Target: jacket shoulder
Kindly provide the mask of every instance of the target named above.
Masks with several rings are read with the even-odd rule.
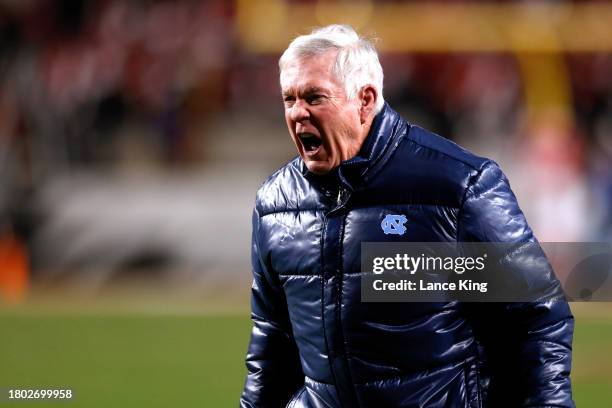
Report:
[[[257,192],[255,207],[260,216],[263,216],[271,213],[287,211],[295,211],[309,209],[316,209],[318,202],[312,188],[302,173],[301,158],[297,156],[280,168],[267,178]]]
[[[477,156],[453,142],[420,127],[411,124],[389,160],[377,175],[371,181],[372,188],[392,200],[398,202],[409,202],[459,208],[463,201],[467,189],[477,177],[492,161],[488,158]]]
[[[457,144],[437,134],[422,128],[416,125],[411,125],[408,135],[408,141],[421,148],[429,150],[437,156],[442,155],[457,162],[457,165],[462,165],[476,170],[480,170],[488,163],[493,162],[489,159],[475,154]]]

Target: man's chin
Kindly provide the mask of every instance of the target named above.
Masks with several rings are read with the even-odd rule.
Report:
[[[330,172],[333,168],[328,162],[308,160],[309,161],[305,161],[306,166],[310,172],[316,175],[324,175]]]

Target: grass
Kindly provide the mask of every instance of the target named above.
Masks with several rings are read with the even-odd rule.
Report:
[[[587,315],[583,316],[576,314],[576,325],[574,335],[573,362],[573,369],[572,376],[576,406],[580,408],[609,406],[612,399],[612,354],[610,350],[612,343],[612,317],[605,318],[600,316],[593,318]]]
[[[13,406],[103,407],[236,407],[243,383],[245,370],[243,360],[248,340],[250,324],[246,313],[214,314],[133,314],[113,311],[101,312],[75,313],[64,310],[46,311],[13,308],[0,310],[0,387],[66,387],[74,390],[75,398],[72,402],[50,403],[17,403]],[[574,348],[574,365],[573,378],[576,404],[580,408],[607,406],[612,399],[612,354],[608,351],[612,341],[612,319],[603,314],[589,314],[587,310],[578,312]],[[8,402],[0,402],[0,408],[11,406]]]
[[[213,407],[236,406],[244,378],[244,356],[248,339],[249,321],[245,317],[179,316],[4,316],[0,320],[1,329],[0,346],[0,385],[5,386],[34,387],[69,387],[76,395],[70,406],[87,407]],[[43,406],[68,406],[65,402]]]

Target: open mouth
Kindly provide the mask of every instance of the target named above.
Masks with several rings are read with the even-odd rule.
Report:
[[[317,136],[311,133],[304,133],[297,134],[303,146],[305,152],[310,153],[316,152],[322,144],[322,140]]]

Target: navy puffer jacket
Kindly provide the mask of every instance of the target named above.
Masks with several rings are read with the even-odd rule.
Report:
[[[570,377],[573,318],[567,303],[562,299],[530,303],[362,303],[360,296],[360,242],[409,241],[420,242],[477,241],[518,243],[536,241],[502,171],[493,161],[475,156],[451,142],[406,122],[387,105],[377,116],[358,156],[341,164],[337,172],[321,177],[309,173],[299,156],[272,175],[258,191],[253,219],[252,261],[253,265],[252,310],[253,328],[246,361],[248,373],[240,407],[490,407],[573,407]],[[388,214],[407,214],[405,235],[384,235],[380,221]],[[559,292],[559,282],[551,276],[549,296]]]

